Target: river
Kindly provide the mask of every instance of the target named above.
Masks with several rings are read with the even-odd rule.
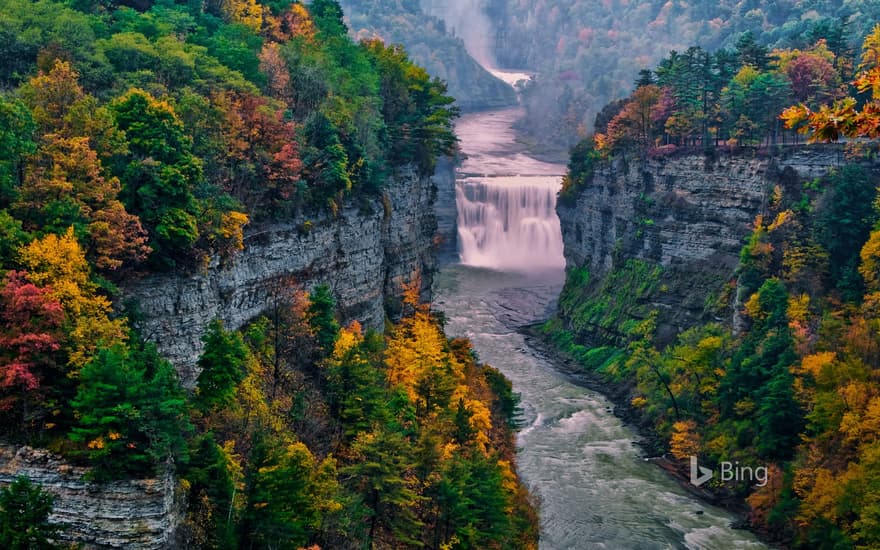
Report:
[[[541,499],[541,549],[717,549],[764,548],[750,533],[728,527],[735,517],[688,494],[659,468],[645,461],[638,443],[638,435],[613,414],[612,404],[600,394],[576,384],[573,379],[555,370],[552,361],[529,347],[516,327],[548,316],[564,281],[561,235],[553,206],[564,167],[534,160],[515,145],[511,126],[519,113],[513,109],[464,115],[456,127],[466,159],[457,174],[457,195],[462,263],[445,266],[435,278],[435,305],[446,314],[448,335],[469,337],[481,360],[499,368],[512,382],[521,399],[521,430],[518,436],[518,469],[526,484]]]

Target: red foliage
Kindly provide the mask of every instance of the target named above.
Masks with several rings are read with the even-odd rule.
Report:
[[[64,314],[61,304],[51,297],[51,289],[38,287],[27,281],[22,273],[10,271],[6,275],[0,294],[0,390],[6,395],[0,395],[0,410],[8,410],[16,403],[17,397],[8,393],[16,389],[28,392],[40,387],[40,369],[60,347],[59,341]]]

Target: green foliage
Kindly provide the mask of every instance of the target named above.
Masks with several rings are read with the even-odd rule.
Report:
[[[17,198],[17,190],[23,179],[24,162],[27,155],[35,151],[36,145],[33,140],[35,125],[30,111],[20,100],[8,98],[4,95],[0,95],[0,208],[8,207],[11,202]]]
[[[876,182],[869,172],[859,166],[845,166],[826,178],[825,185],[826,189],[816,207],[816,239],[828,251],[831,279],[847,300],[853,301],[859,299],[865,290],[861,277],[858,273],[859,253],[868,239],[869,232],[878,218],[873,202],[876,194]]]
[[[352,450],[358,455],[359,461],[343,470],[352,480],[354,487],[364,495],[365,503],[370,509],[370,519],[369,538],[372,543],[378,528],[388,529],[402,544],[415,544],[423,524],[415,514],[415,507],[421,499],[407,473],[415,466],[411,444],[399,433],[386,431],[379,432],[362,436],[353,443]]]
[[[597,284],[589,284],[589,273],[586,268],[576,268],[571,271],[559,299],[560,308],[564,317],[569,319],[570,328],[575,331],[606,331],[612,340],[623,341],[627,338],[622,329],[624,322],[634,317],[641,318],[647,315],[649,309],[645,302],[657,289],[662,271],[661,267],[642,260],[628,259],[622,266],[615,268]]]
[[[247,539],[255,542],[262,547],[269,547],[281,541],[293,547],[304,547],[322,524],[323,513],[338,506],[334,501],[338,488],[336,461],[330,456],[319,464],[304,443],[295,443],[284,446],[280,441],[260,442],[268,448],[257,448],[253,460],[253,476],[249,483],[249,507],[245,514],[245,534]]]
[[[57,528],[49,523],[48,517],[52,510],[54,498],[51,494],[44,491],[39,485],[34,485],[27,477],[18,477],[12,483],[0,490],[0,546],[9,550],[45,550],[57,548],[51,541],[57,535]]]
[[[208,520],[205,529],[207,540],[207,546],[214,548],[232,548],[237,546],[237,535],[231,513],[234,503],[236,481],[232,476],[227,458],[216,442],[211,432],[195,437],[190,454],[190,459],[181,475],[190,483],[190,494],[209,507]]]
[[[319,348],[327,354],[331,351],[338,335],[340,326],[335,317],[335,309],[336,303],[330,292],[329,286],[319,285],[313,289],[309,296],[309,304],[308,309],[309,323],[315,335]]]
[[[197,380],[197,390],[194,401],[197,408],[206,413],[229,405],[233,402],[237,385],[244,379],[246,371],[245,365],[249,355],[248,350],[238,332],[225,330],[221,321],[215,320],[209,326],[203,338],[204,349],[197,364],[201,371]]]
[[[439,524],[449,527],[441,531],[442,540],[457,540],[456,548],[469,549],[487,548],[493,543],[499,542],[510,544],[511,517],[504,512],[510,504],[510,495],[506,494],[502,487],[503,474],[496,461],[477,453],[468,453],[454,457],[444,465],[441,479],[437,487],[437,500],[439,507]]]
[[[186,460],[185,436],[188,430],[186,415],[186,401],[173,368],[166,360],[160,358],[152,345],[139,345],[131,349],[119,346],[99,351],[96,357],[80,371],[77,396],[71,401],[77,420],[69,438],[83,447],[79,454],[87,458],[94,467],[94,476],[98,479],[115,479],[126,476],[149,475],[167,459]]]
[[[595,149],[593,139],[583,139],[571,148],[567,174],[563,179],[563,185],[559,195],[560,202],[571,205],[576,201],[578,191],[590,181],[596,165],[602,157]]]
[[[191,142],[171,106],[140,90],[131,90],[111,105],[117,125],[125,133],[129,154],[120,160],[118,170],[124,183],[121,196],[128,210],[142,219],[152,235],[151,244],[163,261],[173,262],[172,257],[188,250],[198,240],[197,213],[193,189],[201,180],[201,163],[191,153]]]
[[[431,79],[426,71],[410,62],[403,48],[396,46],[386,47],[381,41],[375,40],[364,45],[379,74],[383,116],[390,143],[389,155],[393,164],[415,163],[425,175],[433,172],[437,156],[453,154],[457,140],[452,129],[452,122],[459,112],[457,107],[451,106],[454,100],[446,95],[446,85],[438,79]]]
[[[30,236],[23,230],[21,221],[13,217],[5,210],[0,210],[0,266],[10,266],[14,265],[17,258],[17,251],[30,240]]]
[[[361,433],[369,432],[374,425],[384,425],[390,420],[383,372],[376,368],[376,353],[382,348],[376,344],[377,336],[369,333],[362,342],[345,350],[341,357],[336,354],[327,362],[326,369],[327,391],[331,412],[341,423],[346,436],[352,438]]]

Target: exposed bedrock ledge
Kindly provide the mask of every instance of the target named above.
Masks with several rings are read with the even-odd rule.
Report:
[[[305,218],[291,223],[252,228],[245,232],[245,249],[224,262],[214,262],[203,272],[186,276],[171,274],[149,277],[125,286],[122,299],[135,299],[143,316],[140,327],[146,338],[156,343],[161,353],[175,365],[185,386],[193,387],[197,378],[196,361],[202,350],[201,338],[208,324],[217,317],[230,328],[239,328],[265,311],[281,288],[292,281],[308,290],[319,284],[326,284],[330,287],[345,321],[357,320],[367,327],[382,329],[386,311],[394,315],[398,308],[402,287],[420,277],[423,296],[428,299],[435,262],[433,246],[437,226],[434,205],[436,190],[431,178],[420,177],[410,169],[390,179],[381,200],[371,200],[344,208],[336,216],[310,220],[310,228],[304,229]]]
[[[185,506],[170,469],[164,477],[156,479],[135,480],[98,484],[85,480],[86,469],[72,466],[59,457],[43,449],[0,444],[0,486],[5,486],[19,476],[25,476],[56,497],[49,520],[61,528],[61,540],[79,544],[84,548],[123,548],[156,549],[172,546],[171,538],[185,511]]]
[[[567,267],[589,267],[591,285],[599,285],[604,275],[628,259],[642,259],[663,267],[661,290],[643,298],[644,304],[658,310],[658,337],[666,341],[678,332],[707,319],[706,301],[731,279],[738,264],[740,251],[757,215],[764,212],[769,194],[775,185],[794,186],[823,175],[847,162],[843,147],[838,145],[815,145],[785,148],[773,154],[760,154],[752,148],[706,156],[702,154],[681,154],[659,159],[619,158],[597,168],[591,179],[579,192],[575,201],[558,204]],[[582,334],[588,340],[603,340],[599,335]]]

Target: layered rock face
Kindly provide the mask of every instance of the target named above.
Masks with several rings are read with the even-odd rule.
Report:
[[[630,258],[662,265],[660,289],[641,299],[659,312],[658,338],[662,341],[706,318],[709,314],[706,301],[734,276],[740,251],[757,215],[764,211],[769,195],[776,185],[797,185],[820,176],[846,162],[842,147],[829,145],[793,147],[771,154],[761,154],[753,148],[713,155],[682,154],[656,159],[617,159],[596,169],[590,182],[579,190],[576,200],[558,204],[557,209],[561,223],[567,268],[584,267],[589,268],[591,285],[599,284],[604,276]]]
[[[443,265],[458,261],[458,255],[457,244],[458,236],[456,196],[455,167],[456,160],[452,158],[440,158],[434,175],[434,179],[437,190],[436,212],[437,220],[437,234],[439,241],[437,250],[438,262]]]
[[[209,322],[218,317],[229,327],[237,329],[266,310],[276,297],[284,295],[294,283],[307,290],[319,284],[329,285],[345,322],[357,320],[367,327],[382,330],[386,313],[396,314],[404,286],[420,281],[423,298],[428,299],[435,265],[434,242],[437,225],[434,209],[436,190],[432,179],[407,171],[390,180],[383,197],[345,208],[337,216],[250,229],[246,235],[244,251],[224,261],[216,261],[199,274],[151,276],[125,286],[122,300],[135,300],[140,308],[142,333],[157,344],[161,353],[177,367],[184,385],[192,388],[197,377],[196,362],[202,348],[201,338]],[[86,548],[166,548],[172,546],[173,534],[186,509],[179,499],[171,467],[163,478],[96,484],[85,480],[86,469],[74,467],[46,450],[0,444],[0,487],[24,475],[57,497],[50,520],[61,527],[64,540],[81,544]]]
[[[85,480],[86,469],[71,466],[46,450],[0,444],[0,486],[5,486],[19,476],[25,476],[55,496],[55,503],[49,520],[61,528],[60,534],[63,541],[81,544],[85,548],[127,548],[154,549],[170,547],[172,536],[185,510],[170,469],[163,478],[96,484]]]
[[[436,190],[431,178],[421,177],[411,169],[390,179],[382,199],[366,201],[341,210],[336,217],[296,220],[289,224],[252,228],[245,234],[245,249],[227,260],[215,262],[202,272],[187,276],[173,275],[151,276],[124,287],[124,299],[136,301],[143,317],[140,328],[145,337],[156,343],[161,354],[175,365],[185,386],[193,387],[197,377],[196,362],[202,350],[201,339],[209,323],[219,317],[228,328],[239,328],[268,309],[274,300],[295,283],[307,291],[320,284],[329,285],[344,321],[358,320],[363,326],[382,330],[386,310],[393,315],[398,308],[403,286],[420,279],[423,296],[428,299],[435,265],[433,242],[437,226],[434,205]]]

